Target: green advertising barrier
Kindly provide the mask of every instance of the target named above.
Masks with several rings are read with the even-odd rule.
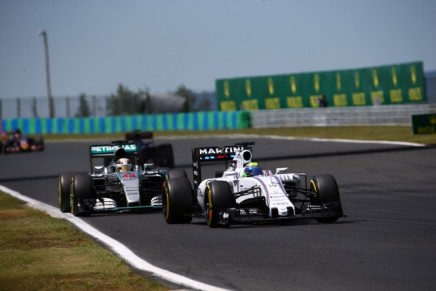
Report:
[[[6,119],[2,120],[0,131],[7,132],[20,128],[24,134],[110,134],[137,130],[148,131],[196,131],[223,130],[227,129],[232,130],[241,129],[250,127],[250,114],[246,111],[232,111],[224,112],[215,111],[211,112],[177,113],[142,115],[78,118],[24,118]]]
[[[418,115],[412,115],[412,120],[413,134],[436,134],[436,114],[422,114]]]
[[[426,101],[424,88],[423,65],[422,61],[410,63],[345,70],[266,76],[232,78],[216,80],[216,94],[220,111],[250,110],[311,107],[319,107],[322,96],[326,99],[328,106],[359,106],[422,103]]]

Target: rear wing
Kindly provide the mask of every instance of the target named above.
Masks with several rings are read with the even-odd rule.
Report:
[[[129,140],[147,139],[153,139],[153,132],[147,131],[135,131],[133,132],[129,132],[125,134],[125,139],[131,141]]]
[[[236,151],[248,150],[252,151],[252,145],[254,145],[254,142],[246,142],[244,143],[237,143],[231,146],[217,147],[197,147],[192,149],[192,155],[193,177],[194,188],[195,190],[202,181],[201,174],[201,164],[205,163],[216,162],[225,162],[227,167],[228,162],[234,159]]]
[[[138,150],[136,144],[132,143],[120,143],[116,144],[111,144],[95,145],[91,145],[90,148],[90,154],[91,158],[94,157],[109,157],[114,156],[116,150],[121,147],[125,150],[127,154],[137,154]]]
[[[125,150],[127,156],[137,165],[137,160],[138,150],[136,144],[132,143],[129,143],[125,141],[115,141],[111,144],[90,145],[90,161],[91,171],[93,171],[95,162],[103,160],[103,165],[108,165],[112,161],[114,156],[117,149],[122,148]]]

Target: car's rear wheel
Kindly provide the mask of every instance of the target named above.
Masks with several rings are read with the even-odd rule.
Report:
[[[325,217],[316,218],[318,222],[328,223],[337,221],[343,214],[339,191],[337,183],[335,179],[332,175],[321,175],[319,176],[315,176],[310,182],[310,190],[316,194],[312,202],[318,204],[322,206],[327,206],[329,209]]]
[[[168,179],[165,181],[163,189],[162,202],[164,218],[168,224],[183,223],[188,223],[192,221],[192,211],[193,207],[192,188],[190,182],[187,178],[176,178]]]
[[[219,217],[221,209],[226,209],[234,207],[234,201],[232,193],[231,188],[228,182],[224,181],[213,181],[207,184],[206,191],[207,198],[206,207],[206,221],[207,225],[213,228],[219,226]]]
[[[90,215],[92,210],[92,205],[88,202],[94,200],[95,196],[91,178],[88,174],[84,173],[75,174],[72,179],[71,190],[70,195],[71,195],[70,199],[71,203],[71,211],[73,215],[78,216],[85,216]]]
[[[159,160],[160,160],[162,165],[160,166],[169,167],[174,167],[174,158],[173,149],[171,144],[162,144],[158,146],[158,150]]]
[[[58,181],[59,207],[61,211],[61,212],[65,213],[67,212],[71,212],[70,191],[71,189],[72,179],[74,175],[73,173],[64,173],[59,176]]]
[[[45,148],[44,143],[44,139],[42,137],[38,137],[36,140],[36,144],[38,149],[38,151],[44,151]]]
[[[161,164],[160,164],[158,160],[158,153],[156,147],[152,146],[145,146],[143,147],[142,147],[139,153],[139,158],[140,164],[151,163],[152,163],[158,166],[165,166]]]

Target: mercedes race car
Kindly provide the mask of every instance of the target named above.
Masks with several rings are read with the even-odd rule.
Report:
[[[163,167],[174,167],[174,155],[172,145],[169,143],[160,144],[158,145],[154,143],[153,138],[153,132],[147,132],[136,131],[130,132],[125,134],[125,139],[129,141],[133,141],[137,145],[139,157],[139,161],[141,164],[148,163],[153,163],[156,165]]]
[[[162,205],[162,186],[168,171],[166,168],[159,168],[151,164],[138,164],[138,149],[136,144],[123,141],[116,141],[111,144],[91,145],[90,150],[91,172],[81,173],[62,173],[58,179],[59,195],[59,207],[62,212],[70,212],[77,216],[89,215],[93,213],[104,212],[121,212],[153,208],[160,209]],[[111,157],[111,162],[105,163],[107,157]]]
[[[4,133],[2,135],[2,140],[0,140],[0,153],[6,153],[4,154],[23,152],[35,152],[44,150],[44,141],[42,137],[29,137],[23,136],[20,129],[17,129],[12,132],[8,134]]]
[[[337,183],[333,175],[322,175],[313,177],[308,183],[306,173],[289,173],[286,168],[277,168],[274,173],[270,170],[264,170],[256,163],[252,162],[252,143],[241,143],[233,146],[219,147],[201,147],[192,149],[193,175],[193,188],[185,173],[170,171],[164,184],[163,191],[163,213],[167,223],[189,223],[195,217],[204,219],[209,227],[226,226],[239,223],[248,223],[302,218],[315,219],[319,222],[334,222],[344,215]],[[218,171],[214,178],[202,179],[202,164],[224,161],[226,165],[224,171]]]

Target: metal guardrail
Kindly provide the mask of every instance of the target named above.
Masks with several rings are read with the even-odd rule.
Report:
[[[298,109],[288,109],[266,110],[250,111],[251,117],[251,127],[254,128],[295,127],[308,126],[331,126],[354,125],[411,125],[412,115],[423,114],[436,113],[436,104],[420,104],[418,105],[389,105],[373,106],[351,107],[304,108]]]

